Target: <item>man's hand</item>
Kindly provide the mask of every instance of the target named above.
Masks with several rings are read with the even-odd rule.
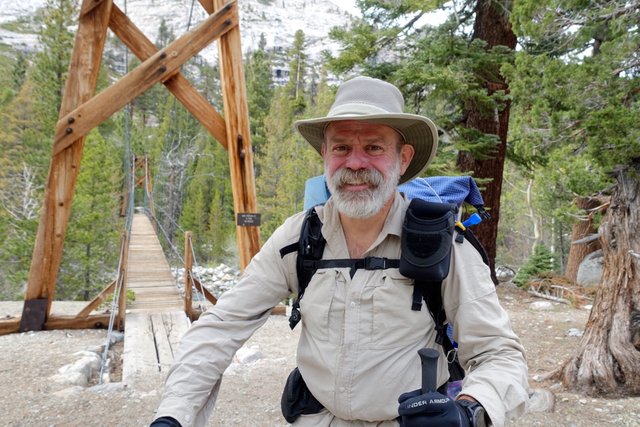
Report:
[[[400,424],[401,427],[422,427],[427,426],[450,427],[475,427],[470,422],[469,414],[466,408],[451,399],[447,396],[437,392],[429,392],[422,394],[420,389],[414,391],[402,394],[399,398],[399,408],[398,412],[401,417]]]

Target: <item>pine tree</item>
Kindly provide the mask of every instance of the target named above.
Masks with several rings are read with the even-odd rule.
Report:
[[[183,229],[192,231],[196,258],[200,264],[208,264],[212,262],[224,262],[233,255],[229,248],[228,241],[235,238],[235,226],[227,153],[218,143],[210,138],[204,138],[199,142],[196,156],[189,168],[180,224]]]
[[[307,179],[322,173],[322,162],[318,155],[300,135],[294,132],[293,121],[312,115],[325,115],[331,92],[324,79],[319,85],[318,106],[313,108],[308,108],[312,103],[304,89],[305,85],[303,70],[306,70],[303,32],[299,31],[294,45],[290,51],[290,69],[300,71],[300,76],[291,75],[291,79],[287,85],[276,89],[265,124],[267,135],[267,142],[262,155],[255,158],[263,172],[257,180],[259,203],[263,216],[261,234],[266,239],[289,216],[303,209],[304,195],[304,186]]]
[[[266,141],[265,128],[264,122],[273,96],[273,84],[271,66],[271,62],[266,51],[266,39],[262,33],[257,50],[248,53],[245,67],[246,73],[247,96],[251,133],[251,138],[252,146],[256,154],[260,153]],[[259,175],[259,169],[256,169],[256,175]]]
[[[306,93],[306,89],[305,85],[308,65],[307,62],[307,55],[305,51],[305,33],[301,30],[297,30],[294,36],[294,42],[288,54],[290,62],[289,67],[290,71],[289,80],[286,86],[290,97],[293,101],[294,109],[294,114],[299,115],[303,114],[307,106]]]
[[[40,151],[33,148],[41,143],[40,125],[35,104],[36,95],[31,80],[28,79],[22,86],[20,90],[0,116],[4,125],[0,131],[0,229],[4,230],[3,234],[4,238],[3,243],[0,247],[0,277],[4,276],[6,279],[0,289],[0,298],[18,299],[22,298],[21,293],[27,278],[38,219],[43,187],[42,172],[37,166],[42,163],[35,158]]]
[[[32,75],[38,96],[35,101],[38,109],[39,118],[43,125],[43,131],[49,141],[53,141],[53,134],[57,120],[68,72],[70,57],[73,45],[73,34],[69,29],[76,25],[77,5],[74,0],[47,0],[43,17],[43,26],[39,38],[42,49],[35,55],[33,71]],[[51,146],[46,144],[47,149]]]
[[[520,134],[529,138],[519,140],[516,148],[522,153],[538,156],[550,162],[536,170],[540,176],[551,175],[550,170],[563,171],[555,176],[556,188],[577,190],[580,196],[591,196],[594,190],[602,190],[606,173],[614,180],[610,206],[600,228],[604,259],[603,276],[585,332],[576,353],[556,371],[566,387],[593,395],[637,395],[640,391],[640,354],[631,337],[640,333],[640,329],[633,319],[638,317],[637,297],[640,293],[640,278],[637,267],[640,250],[640,198],[640,127],[637,119],[640,108],[638,101],[639,71],[637,58],[639,9],[622,1],[612,1],[605,4],[576,4],[568,2],[542,2],[524,1],[516,2],[512,19],[518,32],[527,40],[526,49],[519,54],[511,72],[512,93],[519,110],[517,115]]]
[[[27,55],[22,51],[18,49],[17,55],[14,66],[12,70],[12,76],[13,90],[16,92],[21,88],[26,78],[26,74],[28,66]]]
[[[119,228],[118,203],[122,177],[121,155],[112,145],[100,136],[97,131],[92,131],[86,139],[83,151],[83,158],[74,196],[72,212],[65,242],[64,252],[56,287],[56,298],[63,299],[90,300],[116,275],[119,239]]]
[[[481,180],[486,205],[494,219],[480,225],[475,231],[487,251],[492,267],[496,253],[495,242],[499,218],[503,168],[506,152],[510,102],[508,95],[508,86],[500,71],[502,65],[513,61],[516,39],[508,19],[511,2],[498,3],[485,0],[462,3],[453,10],[444,8],[438,3],[412,2],[380,2],[373,0],[363,0],[359,5],[363,13],[362,18],[356,19],[350,29],[333,29],[331,36],[346,46],[336,58],[330,58],[329,63],[334,71],[364,70],[364,74],[390,81],[401,87],[410,111],[433,118],[442,131],[439,157],[429,171],[433,173],[437,168],[473,175]],[[424,16],[436,10],[450,14],[446,21],[437,26],[424,25]]]

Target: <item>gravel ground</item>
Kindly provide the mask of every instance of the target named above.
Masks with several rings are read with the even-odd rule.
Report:
[[[73,386],[56,382],[53,378],[61,367],[78,360],[80,351],[100,351],[106,340],[106,330],[58,330],[13,334],[0,337],[0,426],[147,426],[153,418],[162,386],[161,375],[136,384],[134,389],[123,386],[117,379],[117,370],[113,375],[114,381],[103,385]],[[527,351],[531,387],[551,390],[555,395],[555,412],[529,412],[511,426],[640,426],[640,397],[615,399],[593,398],[568,392],[557,383],[535,381],[540,376],[558,366],[578,345],[580,338],[571,334],[583,329],[589,314],[587,310],[554,303],[551,311],[532,310],[529,305],[538,299],[518,290],[501,285],[498,289],[503,304],[510,314],[514,328],[521,337]],[[286,317],[273,315],[246,345],[259,360],[249,363],[234,363],[227,372],[210,426],[253,426],[278,427],[287,425],[280,415],[279,404],[281,391],[288,373],[294,366],[297,333],[289,330]],[[22,302],[0,302],[0,317],[21,313]],[[52,313],[78,313],[83,303],[54,303]],[[121,352],[122,343],[114,346],[116,354]]]

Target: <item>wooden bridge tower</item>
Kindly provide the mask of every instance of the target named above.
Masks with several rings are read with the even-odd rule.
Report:
[[[198,0],[210,15],[195,28],[160,50],[145,36],[111,0],[83,0],[65,89],[58,121],[42,211],[34,248],[22,316],[18,330],[40,330],[47,327],[58,271],[86,134],[156,83],[162,83],[227,150],[231,173],[234,207],[238,220],[237,237],[241,268],[245,267],[259,249],[259,224],[250,220],[255,218],[256,208],[253,162],[240,38],[237,0]],[[219,58],[224,111],[224,117],[194,88],[180,72],[180,66],[215,40],[219,42]],[[107,89],[95,95],[96,85],[108,28],[140,59],[141,64]],[[56,327],[74,327],[57,321]]]

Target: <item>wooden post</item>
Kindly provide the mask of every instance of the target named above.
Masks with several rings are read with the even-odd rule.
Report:
[[[72,141],[67,147],[53,154],[51,161],[38,230],[34,247],[21,322],[20,331],[41,330],[44,326],[49,315],[63,250],[63,245],[71,209],[71,204],[83,151],[84,137],[80,136]],[[92,96],[96,87],[112,4],[112,0],[84,0],[80,13],[80,17],[59,117],[64,117]],[[69,126],[73,125],[74,119],[69,116],[68,121]]]
[[[219,58],[226,125],[227,145],[236,220],[237,242],[239,252],[240,268],[244,269],[254,255],[258,252],[260,247],[259,224],[259,217],[257,213],[256,196],[253,163],[253,154],[250,137],[249,120],[242,57],[239,23],[219,38]],[[224,5],[224,0],[213,0],[214,11],[222,9]]]
[[[129,235],[127,231],[122,233],[121,261],[118,276],[119,283],[115,284],[120,286],[120,291],[118,305],[117,326],[118,330],[123,330],[125,325],[125,321],[127,297],[127,278],[129,243]]]
[[[152,180],[149,165],[149,161],[148,156],[144,156],[144,163],[145,185],[145,191],[149,198],[149,208],[151,213],[154,218],[156,218],[155,208],[154,204]]]
[[[192,319],[193,304],[192,306],[192,283],[191,279],[193,263],[192,250],[192,244],[191,240],[192,234],[190,231],[185,232],[185,237],[184,270],[184,281],[185,303],[185,313]]]

